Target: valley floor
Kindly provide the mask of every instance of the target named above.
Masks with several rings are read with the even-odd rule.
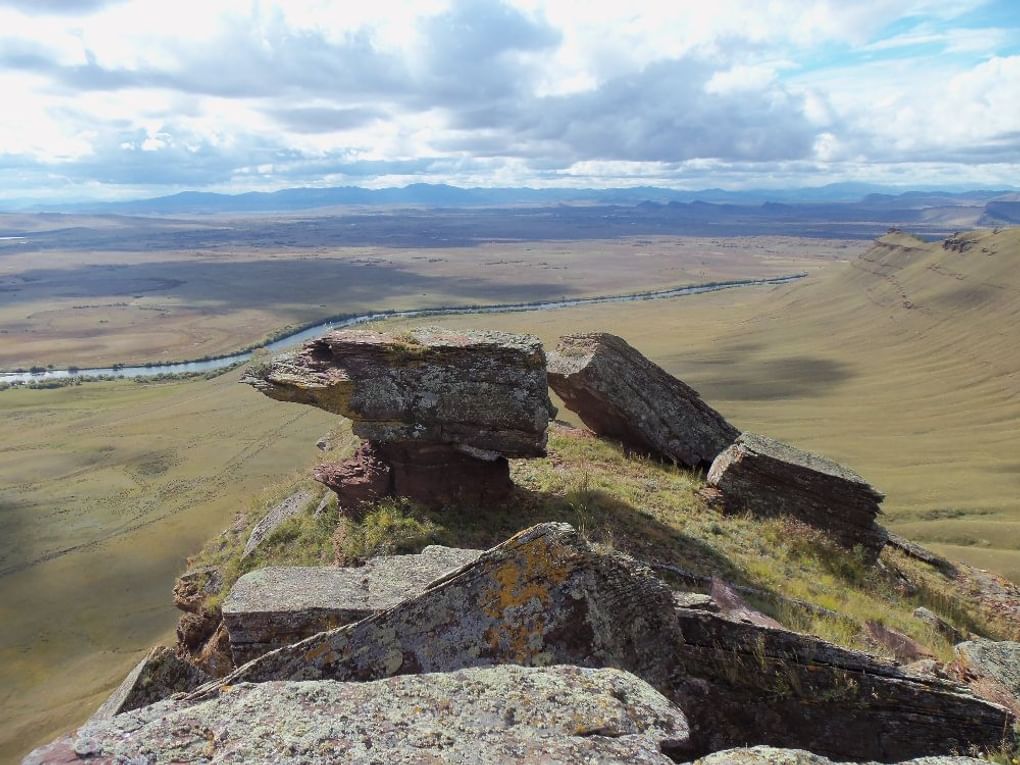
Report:
[[[842,293],[828,279],[839,265],[825,266],[800,285],[728,291],[667,301],[594,306],[543,313],[485,316],[484,327],[536,333],[549,345],[564,333],[603,329],[620,335],[687,383],[740,428],[766,433],[851,466],[887,494],[885,525],[949,555],[1020,580],[1020,471],[1014,437],[1020,430],[1016,316],[1007,313],[991,324],[981,321],[983,280],[946,278],[927,291],[877,265],[867,266],[883,274],[850,273]],[[184,562],[267,486],[308,466],[317,457],[313,444],[332,424],[329,416],[306,407],[277,404],[236,383],[238,371],[214,380],[158,384],[106,383],[49,391],[0,392],[0,527],[0,616],[5,626],[0,651],[0,759],[6,760],[84,719],[148,645],[170,637],[175,618],[168,590]],[[447,326],[480,326],[477,318],[462,315],[436,321]],[[861,309],[862,294],[875,310]]]

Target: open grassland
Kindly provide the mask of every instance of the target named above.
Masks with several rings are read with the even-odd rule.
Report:
[[[0,248],[0,369],[49,365],[82,367],[188,359],[225,354],[260,342],[286,328],[302,326],[342,314],[389,309],[516,302],[637,292],[721,280],[767,277],[814,270],[860,252],[861,242],[780,237],[715,238],[699,237],[634,237],[625,239],[551,242],[482,242],[470,247],[289,247],[285,244],[263,248],[222,246],[214,249],[142,250],[25,250],[13,245]]]
[[[314,441],[333,424],[325,414],[306,407],[282,407],[237,384],[237,371],[211,381],[141,385],[132,382],[106,383],[47,391],[5,391],[0,409],[0,624],[0,762],[9,762],[39,741],[87,717],[149,645],[170,638],[175,620],[169,589],[187,558],[266,487],[315,458]]]

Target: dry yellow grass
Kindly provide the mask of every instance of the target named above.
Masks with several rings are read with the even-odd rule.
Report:
[[[176,616],[169,591],[185,560],[266,487],[315,458],[315,440],[333,424],[330,416],[308,407],[283,407],[236,383],[238,371],[214,380],[144,386],[132,382],[100,383],[48,391],[4,391],[0,426],[0,623],[0,762],[9,762],[32,746],[85,719],[150,645],[171,639]]]
[[[480,244],[474,247],[429,248],[343,247],[240,249],[201,251],[3,252],[0,281],[5,299],[0,308],[0,369],[48,365],[105,366],[109,364],[189,359],[225,354],[257,342],[287,326],[303,325],[337,315],[386,309],[509,302],[636,292],[710,281],[782,275],[814,269],[859,250],[861,243],[779,237],[715,238],[681,237],[647,237],[606,240]]]

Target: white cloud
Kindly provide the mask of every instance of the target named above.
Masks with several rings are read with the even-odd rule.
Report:
[[[0,88],[9,107],[0,113],[0,176],[6,196],[51,194],[69,188],[100,195],[192,187],[227,189],[342,182],[379,186],[411,179],[479,184],[648,182],[686,184],[698,179],[754,184],[784,178],[899,177],[906,166],[935,178],[958,165],[958,177],[997,179],[1020,160],[1020,57],[996,55],[1011,40],[1007,31],[967,21],[982,0],[874,0],[865,4],[828,0],[717,0],[711,4],[652,0],[375,0],[369,4],[338,0],[200,0],[109,2],[101,0],[0,0]]]

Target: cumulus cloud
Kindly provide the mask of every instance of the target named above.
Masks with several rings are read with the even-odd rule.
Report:
[[[1019,160],[1020,59],[1005,48],[1010,36],[983,11],[984,0],[877,0],[871,3],[834,3],[828,0],[720,0],[712,4],[593,0],[427,0],[414,5],[392,0],[357,6],[337,0],[179,2],[75,0],[0,0],[0,84],[13,107],[0,114],[0,196],[29,196],[73,188],[107,194],[199,188],[232,189],[353,182],[376,186],[411,179],[477,184],[653,182],[670,185],[704,179],[754,185],[756,167],[762,178],[896,176],[908,165],[928,174],[966,164],[968,177],[1002,178]]]

